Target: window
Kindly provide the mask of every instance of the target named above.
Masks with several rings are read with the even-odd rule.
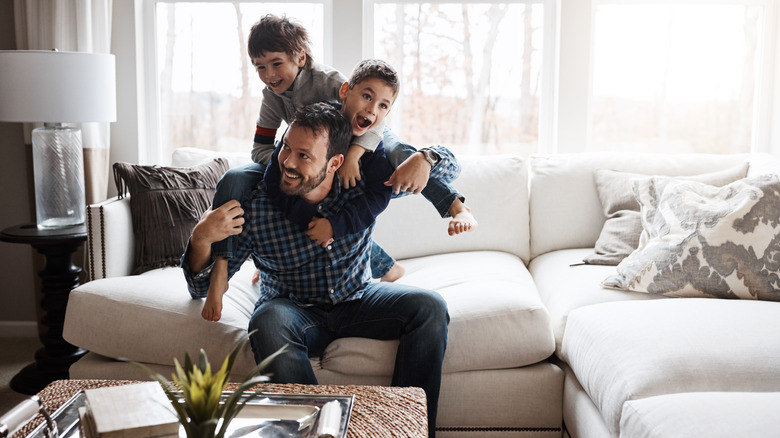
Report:
[[[594,51],[591,117],[592,148],[597,150],[620,151],[695,152],[734,153],[750,151],[756,115],[757,94],[760,88],[759,74],[766,64],[762,49],[767,9],[760,4],[739,2],[722,2],[714,4],[693,4],[662,2],[654,4],[606,2],[595,6],[593,47]]]
[[[314,59],[322,60],[324,8],[322,3],[197,2],[158,2],[155,11],[156,21],[157,85],[159,104],[159,133],[161,145],[169,151],[163,156],[168,156],[173,149],[188,146],[226,152],[231,151],[247,152],[251,150],[263,85],[257,76],[246,51],[246,42],[251,26],[265,14],[286,15],[297,20],[309,31]]]
[[[418,147],[442,143],[458,154],[532,153],[538,150],[541,100],[543,84],[543,66],[545,9],[538,3],[382,3],[374,5],[374,56],[387,60],[401,72],[401,92],[388,118],[389,125],[407,142]]]
[[[780,84],[778,80],[780,10],[775,0],[508,0],[500,3],[483,0],[294,0],[277,2],[210,0],[143,0],[144,8],[144,31],[145,102],[139,105],[146,118],[147,162],[165,163],[174,147],[192,146],[225,151],[250,151],[263,86],[249,63],[245,42],[250,26],[267,12],[294,18],[309,30],[315,58],[348,74],[360,58],[377,57],[390,61],[401,73],[401,92],[387,121],[402,139],[418,147],[441,143],[459,154],[613,151],[700,152],[722,153],[780,151]]]

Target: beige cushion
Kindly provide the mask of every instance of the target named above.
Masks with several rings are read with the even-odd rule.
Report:
[[[195,357],[202,346],[212,358],[224,357],[245,332],[259,292],[248,282],[255,268],[248,262],[231,280],[230,288],[225,296],[222,320],[216,323],[204,321],[200,315],[204,300],[190,299],[181,268],[166,268],[149,271],[141,275],[97,280],[87,283],[71,292],[63,336],[71,343],[107,357],[167,365],[176,357],[182,358],[185,352]],[[505,252],[478,251],[440,255],[402,261],[408,272],[400,282],[438,291],[447,300],[450,316],[448,343],[443,366],[444,373],[463,371],[520,367],[541,361],[553,354],[554,342],[548,315],[539,297],[533,282],[521,259]],[[381,341],[359,338],[343,338],[330,343],[322,358],[312,358],[315,369],[327,369],[337,373],[356,376],[390,376],[393,370],[397,341]],[[247,372],[255,362],[248,347],[235,363],[235,373]]]
[[[462,251],[480,251],[484,250],[503,251],[519,256],[523,261],[528,262],[529,256],[527,171],[524,159],[514,156],[497,156],[473,157],[458,157],[462,167],[461,175],[451,184],[466,197],[465,204],[471,209],[479,224],[477,230],[456,236],[448,236],[447,229],[449,219],[442,219],[430,202],[422,196],[407,196],[391,200],[386,210],[378,216],[373,238],[395,259],[402,259]]]
[[[568,315],[575,309],[594,304],[616,301],[641,300],[656,299],[666,297],[643,293],[628,292],[619,290],[606,289],[600,285],[601,280],[615,272],[615,266],[597,265],[586,265],[581,262],[582,258],[592,250],[588,248],[561,250],[550,252],[534,258],[530,264],[529,269],[544,304],[549,314],[556,342],[556,350],[560,351],[561,342],[565,332]]]
[[[616,171],[608,169],[600,169],[593,173],[599,197],[606,220],[596,243],[593,253],[584,258],[586,263],[597,264],[616,265],[624,258],[637,248],[642,229],[642,225],[639,213],[639,204],[636,200],[632,188],[632,182],[648,180],[651,176],[634,173]],[[693,176],[677,178],[683,180],[697,181],[716,186],[721,186],[743,178],[747,175],[749,165],[746,161],[736,166],[719,171]]]
[[[780,301],[780,266],[777,259],[780,252],[780,177],[769,174],[762,177],[748,178],[720,187],[716,187],[692,181],[682,181],[661,177],[633,183],[640,206],[644,228],[638,249],[618,265],[617,274],[606,279],[603,284],[607,287],[679,297],[709,297],[755,299]]]
[[[678,392],[719,391],[729,392],[780,391],[780,342],[774,342],[774,334],[780,332],[780,303],[763,301],[691,298],[614,302],[581,307],[569,314],[561,350],[562,359],[569,364],[577,379],[599,410],[612,434],[617,436],[625,401]]]
[[[780,392],[698,392],[666,395],[628,401],[623,407],[620,436],[627,438],[748,438],[776,436],[780,430],[780,417],[777,411],[780,401]]]

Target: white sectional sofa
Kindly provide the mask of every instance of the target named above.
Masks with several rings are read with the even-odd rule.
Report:
[[[750,162],[748,176],[780,169],[776,159],[762,155],[673,155],[592,153],[588,154],[484,157],[460,157],[463,171],[456,184],[481,224],[476,232],[454,237],[447,236],[446,223],[421,196],[395,199],[377,221],[375,239],[408,269],[401,282],[436,290],[447,300],[451,317],[437,427],[441,437],[561,437],[668,436],[657,431],[691,429],[690,422],[714,418],[725,425],[708,428],[703,436],[741,436],[733,431],[761,431],[778,425],[768,410],[780,396],[780,343],[771,341],[780,328],[780,302],[702,298],[667,298],[652,294],[606,289],[599,284],[616,271],[615,266],[583,265],[581,260],[592,252],[605,220],[593,175],[599,169],[662,175],[693,175],[731,168],[741,162]],[[231,281],[221,322],[209,323],[200,318],[201,301],[189,298],[180,268],[160,268],[132,277],[133,235],[128,198],[108,201],[88,207],[88,258],[92,279],[71,292],[64,327],[64,339],[91,352],[70,367],[70,378],[146,378],[130,361],[139,361],[170,375],[174,358],[204,348],[211,357],[221,359],[245,332],[257,293],[249,281],[253,268],[249,262]],[[322,357],[311,359],[320,383],[389,385],[397,342],[350,338],[333,342]],[[192,166],[214,154],[185,148],[174,153],[173,166]],[[234,367],[238,375],[254,364],[248,348]],[[722,416],[701,406],[740,406]],[[246,161],[248,157],[229,154],[231,167]]]

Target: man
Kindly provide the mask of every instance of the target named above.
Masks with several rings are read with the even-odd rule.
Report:
[[[396,386],[419,386],[425,390],[428,400],[429,435],[434,436],[442,363],[446,345],[448,317],[446,304],[438,293],[400,284],[370,281],[369,258],[373,226],[363,231],[347,235],[323,247],[308,237],[305,230],[286,218],[284,212],[270,199],[262,182],[243,207],[236,201],[231,201],[205,215],[194,229],[182,262],[190,293],[193,298],[203,298],[208,292],[209,278],[214,262],[210,244],[236,234],[236,250],[228,265],[229,276],[233,275],[250,256],[261,273],[260,295],[249,325],[249,331],[256,330],[249,340],[257,363],[286,344],[287,351],[275,359],[269,368],[275,382],[311,384],[318,383],[308,358],[322,355],[327,345],[334,340],[343,337],[363,337],[383,340],[400,339],[392,382]],[[280,189],[286,196],[298,196],[315,207],[323,218],[336,214],[352,199],[363,194],[362,183],[351,189],[343,189],[336,172],[343,162],[352,134],[349,124],[339,111],[326,104],[314,104],[305,107],[296,114],[277,151],[281,177]],[[364,165],[385,166],[388,179],[393,171],[380,148],[363,156]],[[392,189],[388,187],[385,203],[389,202]]]

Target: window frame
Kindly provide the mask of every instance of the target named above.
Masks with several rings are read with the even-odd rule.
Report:
[[[540,103],[540,117],[538,153],[574,153],[591,151],[590,138],[592,82],[593,28],[596,5],[642,3],[642,0],[508,0],[500,3],[542,3],[545,9],[543,69],[547,72],[543,78],[543,94]],[[145,164],[165,164],[170,162],[170,153],[160,140],[158,96],[156,74],[155,4],[177,2],[182,0],[134,0],[132,7],[133,23],[113,26],[131,39],[131,44],[115,44],[122,35],[115,35],[114,44],[119,63],[122,55],[135,60],[134,70],[126,77],[137,87],[127,92],[128,102],[118,101],[120,113],[136,113],[135,123],[124,130],[125,139],[113,142],[128,150],[118,152],[115,156]],[[324,62],[347,74],[353,68],[355,60],[373,56],[373,8],[376,3],[421,3],[425,0],[309,0],[324,4]],[[750,152],[770,153],[780,157],[780,19],[780,7],[772,0],[743,0],[742,3],[763,5],[766,9],[766,25],[763,31],[761,53],[764,63],[756,86],[755,113]],[[114,7],[114,17],[125,17],[128,7]],[[493,3],[487,0],[449,0],[448,3]],[[729,2],[729,0],[683,0],[687,3]],[[119,134],[123,129],[112,129],[112,137]],[[230,0],[188,0],[194,2]],[[129,140],[130,133],[138,142]]]

